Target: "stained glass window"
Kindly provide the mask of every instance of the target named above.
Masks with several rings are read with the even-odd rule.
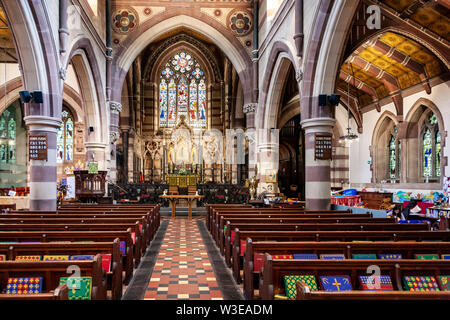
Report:
[[[423,177],[436,178],[441,177],[441,170],[440,165],[442,149],[441,140],[441,136],[439,131],[438,120],[437,116],[433,112],[429,111],[425,118],[422,128],[423,135],[422,138],[422,173]]]
[[[436,165],[435,164],[436,170],[436,176],[439,177],[441,176],[440,162],[441,156],[441,136],[439,132],[436,132],[436,140],[435,138],[436,144],[435,142],[436,147],[436,151],[435,155]]]
[[[389,144],[389,162],[390,174],[390,178],[396,178],[396,171],[397,167],[396,158],[396,141],[394,137],[394,136],[391,135],[391,138]]]
[[[10,106],[4,111],[0,117],[0,161],[3,163],[15,163],[16,159],[16,130],[17,132],[16,119],[15,106]]]
[[[62,123],[57,133],[57,163],[69,162],[73,161],[74,136],[74,123],[73,116],[67,108],[63,108],[62,114]]]
[[[189,53],[183,51],[177,53],[172,57],[168,61],[163,67],[160,75],[159,94],[159,123],[160,127],[175,127],[180,121],[184,115],[186,123],[195,128],[199,128],[206,127],[206,110],[207,94],[206,89],[205,76],[201,66]]]
[[[431,162],[432,154],[432,138],[431,131],[427,128],[423,136],[423,175],[426,177],[431,177],[432,173],[432,160]]]

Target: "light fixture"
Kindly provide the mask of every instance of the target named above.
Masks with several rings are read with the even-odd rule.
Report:
[[[347,134],[343,136],[340,137],[340,142],[343,143],[350,144],[354,141],[358,141],[359,139],[358,135],[354,134],[351,130],[350,123],[350,84],[351,83],[347,82],[347,96],[348,100],[347,103],[348,115],[348,119]],[[350,63],[348,60],[348,71],[350,71]],[[353,81],[355,81],[354,76],[352,71]]]

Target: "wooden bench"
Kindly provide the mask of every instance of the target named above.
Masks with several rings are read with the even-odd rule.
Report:
[[[292,213],[320,214],[322,215],[331,214],[343,214],[347,213],[347,214],[351,213],[351,210],[339,211],[308,211],[300,210],[296,208],[244,208],[240,209],[213,209],[210,219],[210,232],[214,225],[218,225],[219,221],[218,214],[223,213],[229,215],[234,215],[238,217],[242,215],[249,214],[258,214],[285,213],[285,214]]]
[[[150,215],[144,216],[140,214],[103,213],[65,213],[61,214],[57,213],[42,213],[38,215],[34,213],[26,213],[20,214],[12,213],[14,214],[0,215],[0,219],[4,218],[15,219],[28,219],[32,218],[49,219],[55,219],[55,223],[58,220],[64,221],[66,219],[76,218],[81,220],[80,218],[92,219],[101,218],[130,218],[141,219],[145,217],[142,229],[143,233],[143,237],[145,241],[145,246],[144,248],[148,246],[153,238],[157,230],[155,230],[156,226],[154,220],[153,222]]]
[[[319,258],[321,254],[341,254],[345,256],[345,259],[352,259],[354,254],[401,254],[403,259],[415,259],[414,254],[437,254],[440,258],[442,254],[450,254],[450,242],[437,242],[433,243],[427,242],[403,243],[393,242],[370,242],[366,243],[348,242],[323,242],[309,243],[287,242],[253,242],[251,238],[247,238],[247,242],[242,269],[240,266],[239,260],[233,261],[233,269],[238,270],[243,270],[244,296],[248,299],[254,299],[254,294],[255,286],[258,286],[260,269],[255,264],[254,256],[267,254],[274,255],[303,254],[316,254]]]
[[[123,258],[123,269],[125,272],[124,284],[128,284],[132,277],[133,273],[133,247],[131,235],[131,229],[124,231],[46,231],[42,232],[38,231],[25,231],[21,232],[5,231],[0,232],[0,242],[7,243],[5,244],[30,242],[45,243],[53,243],[57,242],[69,245],[68,241],[77,243],[90,241],[93,247],[95,249],[95,243],[102,242],[112,242],[117,238],[121,241],[125,241],[125,254]]]
[[[416,242],[431,241],[450,242],[450,231],[249,231],[236,229],[233,241],[232,252],[226,252],[225,260],[231,262],[231,255],[233,260],[232,269],[233,275],[237,283],[241,283],[240,268],[238,263],[245,252],[246,243],[243,239],[251,238],[255,242],[267,241],[288,242],[341,242],[364,241],[390,242],[409,241],[418,241]]]
[[[254,219],[250,221],[265,220],[269,218],[275,218],[279,219],[286,218],[296,218],[311,219],[326,218],[331,219],[350,218],[355,219],[356,222],[362,219],[367,219],[373,217],[370,213],[358,215],[348,213],[328,214],[295,212],[295,213],[276,212],[272,213],[252,214],[244,214],[237,216],[234,214],[228,214],[220,212],[216,214],[217,223],[213,224],[213,225],[210,231],[211,234],[218,244],[220,237],[219,230],[222,231],[224,230],[226,220],[234,221],[232,219]],[[386,223],[391,220],[385,220]]]
[[[212,214],[212,210],[215,208],[240,208],[251,207],[251,206],[243,204],[205,204],[206,212],[206,220],[205,222],[208,230],[210,230],[210,218]]]
[[[142,251],[144,254],[146,249],[142,250],[143,243],[142,238],[139,234],[139,224],[132,225],[118,224],[53,224],[47,223],[45,224],[22,224],[0,225],[0,231],[15,231],[19,232],[24,231],[39,231],[43,232],[52,231],[59,231],[63,232],[68,231],[87,231],[91,232],[100,231],[124,231],[128,228],[132,228],[132,235],[135,234],[133,241],[133,254],[135,266],[137,267],[141,261]]]
[[[61,277],[69,277],[73,274],[68,274],[69,267],[74,265],[78,267],[80,272],[80,276],[85,277],[92,277],[92,300],[107,300],[107,294],[106,277],[102,265],[102,259],[99,254],[94,257],[94,260],[86,261],[66,261],[48,262],[44,261],[34,262],[24,262],[8,261],[0,262],[0,288],[6,288],[8,278],[27,277],[43,277],[43,291],[48,292],[57,288],[58,288]]]
[[[439,275],[450,275],[450,261],[446,260],[296,260],[298,259],[289,260],[273,259],[272,255],[265,253],[264,268],[260,275],[260,294],[262,300],[273,300],[275,295],[283,293],[282,279],[286,275],[312,275],[316,277],[316,282],[319,287],[318,276],[350,276],[352,288],[355,290],[358,286],[358,276],[370,276],[372,273],[367,274],[369,266],[375,266],[379,267],[382,275],[389,275],[395,291],[404,291],[402,284],[402,280],[403,276],[423,276],[425,275],[437,277]],[[442,299],[450,299],[450,291],[442,294]],[[372,292],[373,299],[377,299],[376,292]],[[342,292],[334,292],[336,296]],[[441,292],[444,289],[440,287]]]
[[[52,300],[57,301],[68,300],[69,290],[66,283],[58,286],[55,290],[49,290],[51,291],[39,294],[24,294],[20,295],[4,294],[0,294],[0,301],[7,300],[19,300],[21,301],[26,300],[39,301]]]
[[[227,229],[224,246],[225,260],[228,266],[231,266],[231,262],[229,259],[233,251],[234,241],[236,237],[236,230],[247,231],[259,231],[268,232],[289,231],[306,233],[304,232],[321,232],[328,231],[343,232],[354,231],[358,232],[381,231],[429,231],[431,226],[427,223],[413,224],[398,224],[394,223],[382,224],[384,223],[374,224],[369,223],[363,224],[354,223],[324,224],[319,223],[313,224],[253,224],[229,224],[227,221]]]
[[[237,218],[221,217],[218,229],[216,229],[216,233],[215,240],[221,251],[224,255],[224,237],[230,236],[232,229],[228,229],[230,225],[232,228],[247,229],[247,226],[251,226],[250,229],[255,230],[264,223],[262,230],[274,225],[276,226],[274,230],[311,230],[310,225],[321,224],[327,224],[331,225],[336,224],[344,224],[349,225],[349,230],[353,230],[355,224],[359,224],[362,226],[369,224],[377,224],[380,228],[381,231],[384,225],[392,224],[396,224],[396,220],[393,218],[362,218],[356,217],[330,218],[324,217],[320,215],[315,217],[293,217],[289,215],[288,216],[268,217],[263,216],[261,219],[257,218],[251,218],[241,217]],[[428,229],[431,227],[425,223],[418,227],[409,227],[407,228],[420,229]],[[280,225],[285,225],[288,227],[277,227]],[[294,226],[293,229],[289,226]]]
[[[111,242],[79,243],[66,243],[62,244],[58,243],[0,243],[0,254],[6,255],[7,260],[14,261],[17,256],[29,256],[60,255],[67,255],[71,256],[76,255],[86,255],[111,254],[111,271],[106,275],[110,276],[111,290],[111,295],[113,300],[120,300],[122,296],[122,277],[122,258],[120,250],[120,239],[117,238]]]

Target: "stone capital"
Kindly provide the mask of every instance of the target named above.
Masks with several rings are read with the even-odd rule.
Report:
[[[302,81],[303,79],[303,71],[299,69],[299,70],[296,71],[295,76],[296,80],[298,83]]]
[[[245,114],[252,113],[256,112],[257,107],[257,103],[248,103],[243,106],[243,113]]]
[[[324,118],[316,118],[306,119],[300,122],[300,124],[305,131],[305,134],[312,133],[332,133],[333,127],[335,126],[336,120],[332,118],[328,118],[322,117]]]
[[[119,113],[122,112],[122,104],[118,102],[111,101],[109,102],[110,110],[111,112],[115,112]]]
[[[49,131],[56,132],[60,127],[62,122],[61,119],[52,117],[42,116],[33,116],[35,115],[31,116],[24,117],[24,120],[26,125],[30,130],[37,131]]]

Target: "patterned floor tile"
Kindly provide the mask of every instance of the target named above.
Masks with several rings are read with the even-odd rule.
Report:
[[[171,299],[181,300],[192,299],[210,300],[215,299],[223,299],[222,295],[214,274],[213,269],[198,229],[197,223],[197,219],[205,219],[202,217],[195,217],[191,220],[186,218],[166,219],[170,221],[155,266],[144,299],[148,300]]]

